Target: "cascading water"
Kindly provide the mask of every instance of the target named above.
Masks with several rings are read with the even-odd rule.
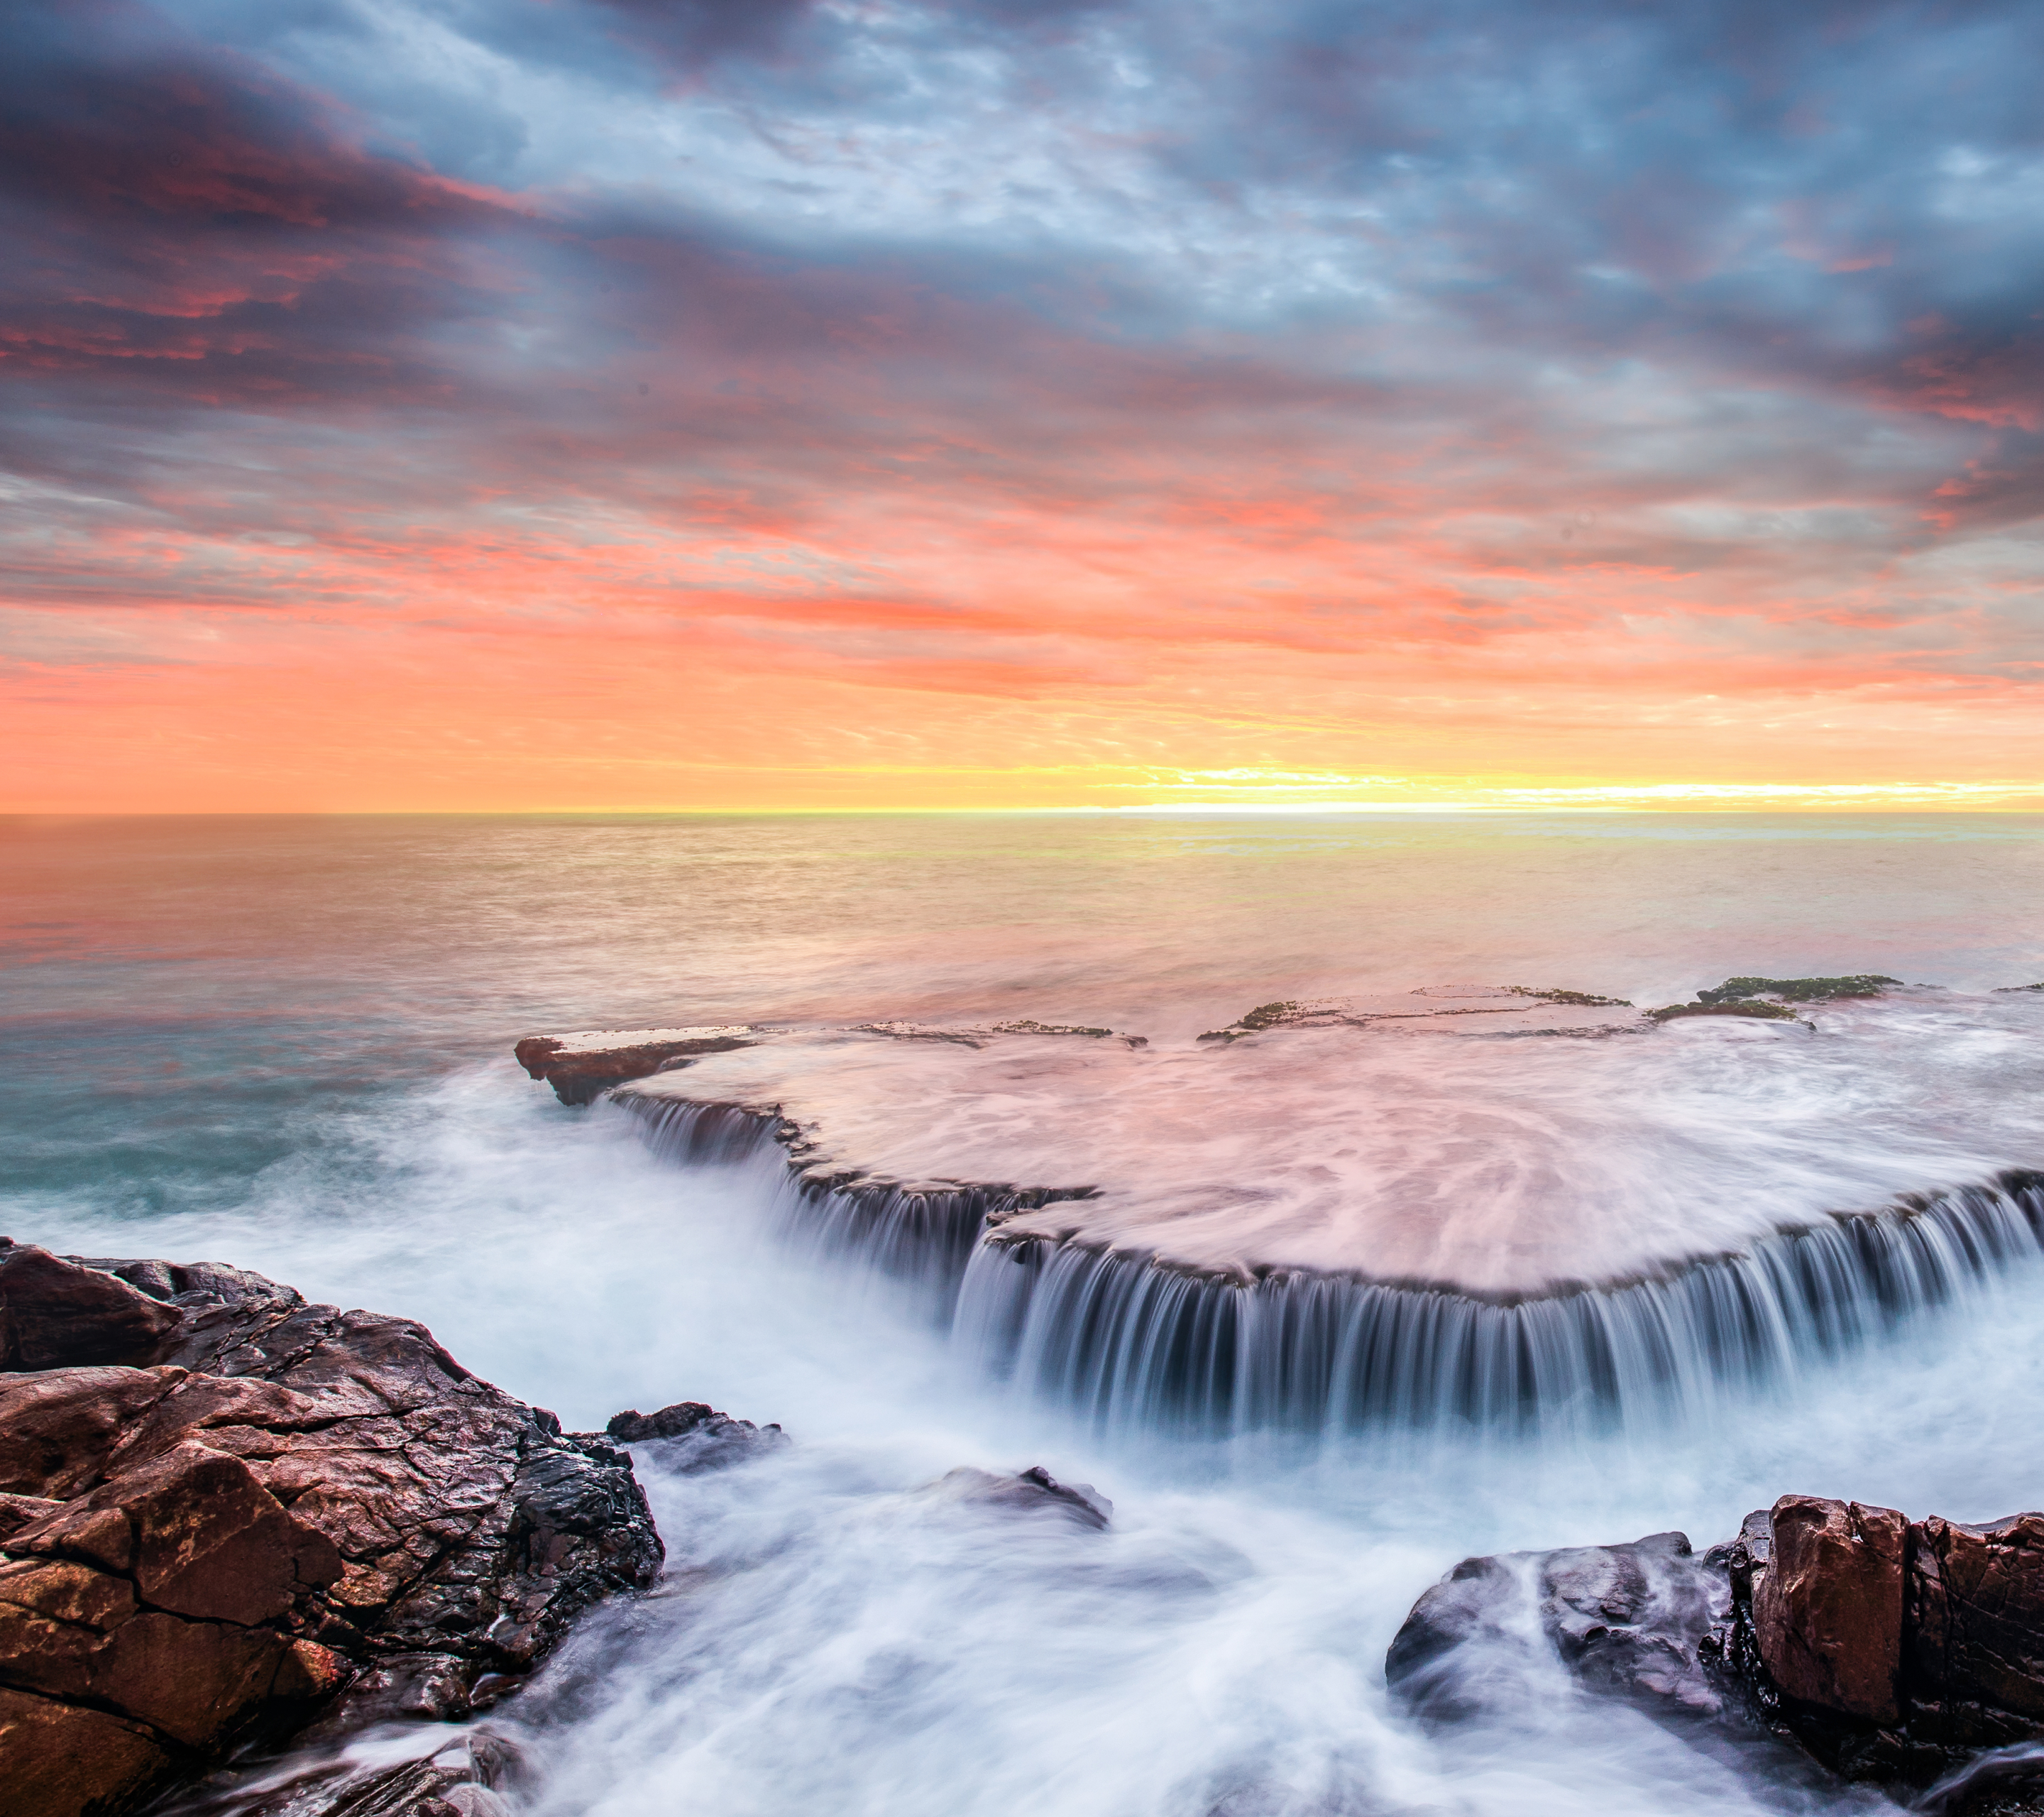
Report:
[[[959,1350],[982,1369],[1075,1409],[1100,1426],[1213,1435],[1274,1428],[1341,1432],[1385,1425],[1516,1429],[1622,1425],[1709,1408],[1728,1392],[1762,1386],[1867,1343],[2044,1250],[2044,1174],[2011,1170],[1985,1184],[1905,1197],[1882,1212],[1838,1215],[1758,1239],[1742,1253],[1700,1258],[1640,1279],[1526,1296],[1478,1296],[1444,1284],[1375,1281],[1358,1275],[1274,1270],[1249,1281],[1201,1274],[1080,1242],[1002,1235],[1001,1215],[1071,1195],[1008,1186],[840,1181],[779,1170],[783,1234],[812,1252],[847,1258],[923,1289]],[[730,1162],[766,1157],[795,1132],[776,1112],[626,1093],[618,1101],[644,1121],[657,1152],[682,1161]]]
[[[2013,1174],[1879,1213],[1839,1216],[1758,1241],[1744,1254],[1707,1258],[1660,1277],[1499,1303],[1436,1285],[1416,1285],[1278,1273],[1248,1284],[1205,1278],[1078,1245],[987,1241],[972,1256],[957,1306],[958,1339],[988,1366],[1074,1406],[1099,1423],[1216,1432],[1274,1427],[1358,1431],[1374,1425],[1518,1427],[1627,1423],[1707,1408],[1728,1389],[1759,1386],[1866,1342],[2044,1250],[2044,1175]]]

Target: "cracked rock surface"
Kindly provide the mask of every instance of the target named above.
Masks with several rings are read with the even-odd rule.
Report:
[[[0,1239],[0,1776],[10,1817],[113,1817],[249,1740],[288,1733],[341,1699],[340,1712],[461,1717],[527,1673],[582,1611],[605,1596],[651,1587],[663,1551],[628,1457],[601,1436],[563,1433],[555,1416],[517,1400],[461,1368],[417,1322],[306,1303],[295,1291],[232,1267],[58,1257]]]

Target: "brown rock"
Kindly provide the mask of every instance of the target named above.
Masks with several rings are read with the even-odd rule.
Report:
[[[1906,1663],[1912,1686],[1927,1700],[1984,1705],[2044,1722],[2044,1515],[2033,1512],[1984,1526],[1967,1526],[1932,1516],[1913,1527],[1910,1581],[1910,1630]]]
[[[80,1558],[112,1570],[130,1571],[143,1600],[174,1613],[251,1626],[286,1615],[302,1591],[331,1585],[341,1575],[341,1560],[329,1539],[294,1519],[239,1459],[188,1442],[140,1469],[124,1474],[59,1514],[22,1530],[10,1542],[10,1549],[33,1555]]]
[[[0,1369],[36,1370],[91,1365],[145,1365],[156,1361],[164,1340],[179,1323],[179,1314],[111,1274],[78,1265],[35,1247],[10,1245],[0,1252]]]
[[[44,1497],[0,1492],[0,1545],[24,1527],[60,1511],[64,1504],[61,1501]]]
[[[650,1586],[662,1551],[628,1456],[601,1440],[563,1435],[557,1420],[474,1378],[414,1322],[307,1304],[290,1289],[218,1266],[59,1258],[0,1243],[0,1260],[39,1293],[54,1280],[100,1336],[130,1294],[147,1305],[158,1367],[71,1366],[0,1377],[0,1683],[10,1700],[6,1757],[37,1792],[36,1817],[118,1817],[172,1771],[209,1761],[247,1737],[298,1726],[367,1666],[407,1661],[401,1677],[439,1687],[430,1714],[463,1719],[478,1678],[526,1670],[555,1644],[579,1611],[607,1594]],[[398,1714],[349,1690],[339,1706],[370,1722]],[[6,1776],[0,1811],[16,1817],[14,1776]]]
[[[586,1104],[617,1085],[655,1074],[675,1060],[745,1048],[755,1043],[738,1035],[686,1035],[624,1046],[582,1050],[569,1049],[559,1037],[529,1035],[517,1042],[513,1054],[531,1078],[547,1080],[563,1104]]]
[[[0,1688],[0,1785],[6,1788],[7,1817],[94,1817],[122,1808],[163,1777],[171,1763],[168,1752],[141,1726],[98,1711]]]
[[[1899,1719],[1898,1678],[1901,1660],[1907,1520],[1896,1511],[1806,1496],[1781,1497],[1772,1511],[1773,1558],[1753,1592],[1752,1622],[1761,1657],[1777,1687],[1789,1697],[1882,1725]]]
[[[0,1491],[43,1497],[67,1498],[93,1486],[115,1446],[138,1419],[186,1377],[183,1369],[85,1367],[50,1369],[0,1378]]]

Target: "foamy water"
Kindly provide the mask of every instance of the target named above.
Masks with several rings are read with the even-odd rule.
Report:
[[[1176,1142],[1240,1157],[1302,1122],[1241,1126],[1281,1074],[1324,1132],[1353,1122],[1368,1174],[1426,1196],[1441,1166],[1484,1218],[1558,1175],[1642,1204],[1670,1240],[1711,1243],[1684,1216],[1745,1217],[1743,1192],[1693,1195],[1681,1171],[1729,1168],[1773,1207],[1858,1207],[1899,1185],[2012,1158],[2030,1127],[2034,1000],[1992,992],[2042,977],[2034,823],[1963,824],[1192,828],[1001,823],[311,826],[48,834],[11,868],[29,901],[13,932],[15,1051],[5,1228],[63,1249],[232,1259],[325,1298],[418,1316],[470,1366],[580,1427],[686,1396],[790,1428],[790,1448],[720,1475],[672,1477],[642,1453],[671,1555],[661,1594],[601,1612],[531,1689],[494,1714],[533,1763],[516,1800],[532,1817],[1007,1813],[1020,1804],[1089,1817],[1304,1817],[1304,1813],[1730,1812],[1880,1807],[1877,1797],[1803,1784],[1777,1758],[1701,1754],[1635,1714],[1585,1698],[1535,1658],[1493,1717],[1447,1738],[1416,1729],[1385,1698],[1383,1650],[1418,1593],[1466,1554],[1627,1538],[1673,1525],[1704,1543],[1792,1489],[1977,1519],[2043,1503],[2044,1336],[2037,1270],[2008,1269],[1834,1357],[1645,1426],[1531,1431],[1461,1426],[1197,1440],[1112,1425],[970,1368],[912,1291],[785,1239],[772,1168],[672,1166],[620,1108],[567,1110],[511,1065],[509,1041],[531,1030],[908,1016],[1108,1022],[1153,1037],[1119,1089],[1143,1095],[1174,1059],[1238,1084],[1168,1141],[1118,1109],[1072,1139],[1190,1175]],[[1560,1042],[1387,1046],[1339,1029],[1197,1051],[1191,1037],[1269,999],[1474,976],[1670,1001],[1730,974],[1869,970],[1952,991],[1818,1015],[1819,1030],[1691,1027],[1559,1055]],[[1007,1516],[928,1491],[948,1469],[1032,1465],[1097,1485],[1116,1506],[1105,1535]],[[930,1126],[974,1139],[970,1092],[928,1084]],[[880,1065],[1002,1064],[995,1049],[939,1054],[893,1044]],[[1049,1125],[987,1104],[985,1127],[1034,1148]]]

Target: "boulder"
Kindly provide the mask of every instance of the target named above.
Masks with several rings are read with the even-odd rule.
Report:
[[[235,1747],[288,1733],[325,1711],[344,1726],[406,1715],[459,1719],[514,1687],[591,1604],[655,1582],[663,1553],[628,1454],[473,1377],[414,1322],[306,1303],[291,1289],[229,1267],[65,1258],[0,1240],[0,1311],[16,1372],[0,1374],[0,1774],[9,1817],[113,1817]]]
[[[1778,1500],[1772,1512],[1773,1559],[1751,1596],[1751,1621],[1759,1654],[1775,1686],[1786,1696],[1879,1725],[1892,1724],[1900,1716],[1899,1687],[1908,1522],[1896,1511],[1792,1495]]]

